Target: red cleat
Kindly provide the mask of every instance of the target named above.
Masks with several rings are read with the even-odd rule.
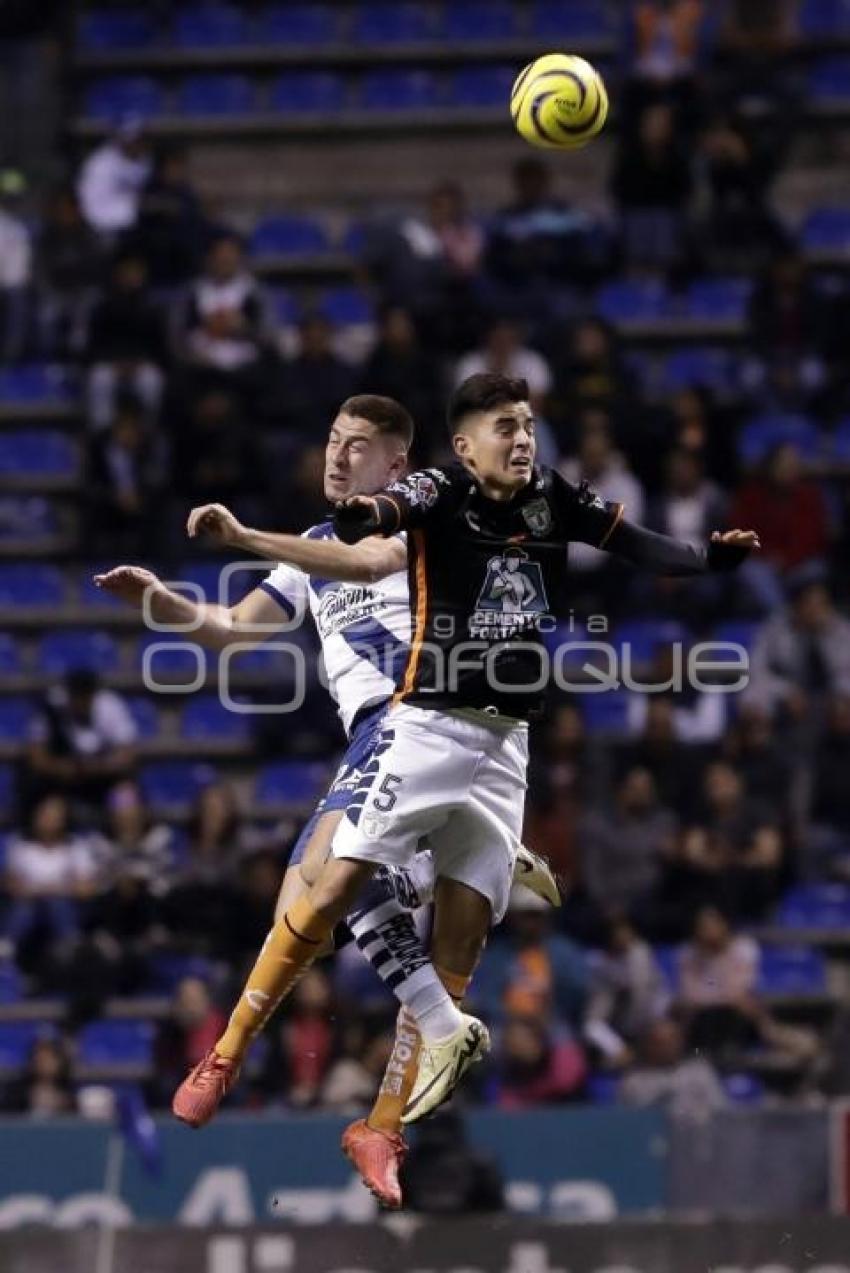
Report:
[[[239,1066],[236,1061],[223,1057],[211,1049],[193,1069],[177,1090],[172,1101],[172,1111],[177,1118],[194,1128],[200,1128],[211,1120],[223,1099],[235,1083],[239,1073]]]
[[[365,1120],[358,1120],[347,1127],[341,1141],[343,1151],[353,1164],[364,1183],[382,1206],[391,1209],[401,1209],[402,1197],[398,1174],[407,1151],[407,1144],[399,1133],[388,1133],[370,1128]]]

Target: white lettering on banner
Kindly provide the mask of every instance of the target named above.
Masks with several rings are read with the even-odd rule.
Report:
[[[207,1249],[206,1273],[246,1273],[247,1259],[247,1244],[239,1237],[218,1237],[209,1242]]]
[[[616,1200],[610,1188],[598,1182],[590,1181],[561,1181],[553,1185],[550,1192],[548,1213],[559,1220],[607,1220],[616,1216],[617,1212]]]
[[[568,1273],[562,1268],[558,1268],[549,1264],[549,1254],[545,1244],[536,1242],[518,1243],[511,1246],[510,1255],[510,1262],[505,1273]]]
[[[238,1168],[212,1168],[203,1172],[185,1200],[178,1215],[178,1221],[184,1224],[201,1227],[215,1223],[238,1226],[253,1223],[255,1217],[249,1184],[245,1171]]]
[[[0,1205],[0,1230],[13,1228],[30,1224],[51,1224],[53,1219],[54,1201],[43,1195],[31,1194],[21,1194],[8,1197]]]
[[[518,1213],[539,1214],[543,1205],[543,1189],[539,1184],[529,1181],[508,1181],[506,1187],[506,1202],[509,1211]]]
[[[96,1224],[111,1227],[124,1227],[132,1223],[134,1219],[132,1211],[123,1200],[104,1193],[87,1192],[72,1196],[56,1207],[52,1223],[61,1228],[75,1228],[90,1224]]]
[[[353,1175],[345,1189],[283,1189],[274,1191],[267,1201],[267,1212],[277,1220],[286,1220],[301,1224],[320,1224],[336,1219],[354,1222],[366,1222],[373,1219],[377,1213],[377,1203],[357,1177]]]
[[[257,1273],[286,1273],[295,1267],[295,1241],[290,1236],[265,1236],[258,1239],[254,1245],[254,1262]]]

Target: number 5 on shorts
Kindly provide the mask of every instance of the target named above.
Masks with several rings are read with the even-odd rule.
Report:
[[[379,812],[386,813],[392,810],[398,800],[398,793],[393,789],[402,783],[403,777],[387,773],[384,778],[378,790],[380,794],[372,800],[372,807]]]

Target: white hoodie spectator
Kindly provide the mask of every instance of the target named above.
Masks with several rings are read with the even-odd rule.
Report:
[[[79,175],[77,191],[84,217],[91,227],[103,236],[113,236],[133,226],[137,218],[141,193],[152,169],[145,141],[138,125],[126,124],[118,135],[91,153],[84,162]]]

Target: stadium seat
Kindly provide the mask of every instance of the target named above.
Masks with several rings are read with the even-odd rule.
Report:
[[[286,44],[306,46],[316,46],[334,42],[338,35],[338,13],[332,4],[295,4],[275,4],[258,16],[258,43],[263,45],[274,44]]]
[[[148,118],[157,116],[163,112],[165,103],[164,91],[158,82],[146,76],[115,76],[99,80],[89,85],[84,98],[84,112],[87,117],[103,123],[114,124],[129,116]]]
[[[374,309],[370,299],[364,292],[352,287],[343,287],[327,291],[321,299],[319,309],[323,316],[334,325],[355,325],[374,322]]]
[[[5,961],[0,964],[0,1003],[9,1004],[18,1002],[25,997],[26,988],[23,977],[14,963],[10,961]]]
[[[28,727],[33,714],[33,705],[31,701],[25,698],[17,697],[0,697],[0,741],[7,743],[20,743],[26,740]]]
[[[831,459],[840,464],[850,464],[850,418],[845,418],[836,425],[831,438],[829,450]]]
[[[308,217],[282,216],[267,217],[255,227],[250,240],[250,252],[255,255],[285,255],[316,254],[326,251],[329,246],[327,233],[320,222]]]
[[[764,1097],[765,1089],[763,1081],[757,1076],[745,1073],[736,1073],[721,1075],[721,1082],[728,1098],[735,1104],[744,1105],[751,1105],[759,1103]]]
[[[592,692],[579,695],[579,707],[585,727],[590,734],[616,736],[625,734],[627,729],[628,709],[628,694],[620,690],[607,690],[603,692]]]
[[[670,306],[668,290],[660,280],[642,280],[622,280],[605,285],[597,295],[597,309],[602,316],[614,324],[653,321],[668,317]]]
[[[531,33],[539,39],[577,40],[600,39],[612,34],[608,11],[594,0],[539,0],[532,10]]]
[[[586,1087],[586,1096],[593,1104],[613,1104],[617,1102],[621,1081],[621,1075],[609,1073],[593,1073],[588,1077]]]
[[[248,741],[251,735],[250,717],[230,710],[214,694],[195,697],[183,707],[180,729],[181,737],[188,741],[199,741],[203,740],[235,742]]]
[[[850,98],[850,56],[835,56],[822,59],[813,66],[808,76],[808,92],[813,101],[827,103],[837,100],[843,101]]]
[[[810,251],[822,251],[845,252],[850,251],[850,207],[821,207],[812,211],[804,221],[801,231],[801,241],[804,248]]]
[[[297,298],[288,290],[284,288],[271,288],[269,292],[272,310],[276,321],[280,326],[295,326],[300,322],[302,315],[301,305]]]
[[[94,630],[75,630],[71,631],[55,631],[44,636],[38,646],[37,663],[40,671],[49,676],[63,676],[68,670],[85,667],[105,675],[115,672],[120,664],[120,652],[117,643],[108,633]]]
[[[458,0],[448,6],[442,31],[444,39],[455,41],[486,41],[508,39],[516,36],[518,28],[518,11],[514,5],[503,0]]]
[[[814,460],[825,447],[825,442],[815,425],[805,417],[792,415],[760,416],[744,426],[738,438],[737,453],[741,462],[750,466],[760,463],[769,452],[780,445],[789,444],[795,447],[804,460]]]
[[[382,2],[362,5],[355,15],[350,34],[354,42],[362,44],[389,44],[413,42],[432,39],[436,35],[429,11],[424,5],[402,2],[394,3],[388,0]]]
[[[17,607],[41,606],[61,609],[65,601],[66,591],[65,577],[59,568],[40,564],[4,563],[0,565],[0,606]]]
[[[77,28],[77,37],[80,48],[87,52],[107,52],[143,48],[151,44],[155,38],[155,28],[147,15],[140,11],[127,12],[104,10],[94,10],[79,17]]]
[[[74,389],[66,369],[55,364],[33,363],[14,367],[8,367],[0,370],[0,402],[30,405],[74,400]]]
[[[142,740],[150,740],[156,738],[160,731],[160,719],[156,704],[152,698],[144,695],[134,695],[125,699],[125,703],[131,714]]]
[[[220,4],[212,4],[178,9],[174,19],[173,34],[174,42],[183,49],[227,48],[248,43],[251,39],[251,33],[245,15],[235,6]]]
[[[216,779],[216,772],[210,766],[189,761],[164,761],[148,763],[141,769],[140,783],[146,799],[154,805],[184,805],[192,803],[203,788]]]
[[[156,685],[163,683],[193,685],[201,671],[205,676],[210,656],[204,648],[193,643],[189,644],[191,633],[186,638],[176,633],[150,631],[139,639],[133,665],[138,668],[147,667],[152,682]],[[153,651],[146,659],[147,650]]]
[[[776,917],[777,923],[784,928],[845,929],[850,925],[850,888],[840,884],[808,884],[796,886],[789,891],[779,906]]]
[[[76,594],[79,604],[84,607],[101,609],[106,608],[119,611],[125,614],[130,614],[127,604],[112,594],[97,587],[93,581],[93,576],[100,573],[104,573],[113,567],[114,562],[93,562],[82,567],[77,574],[76,581]]]
[[[24,1068],[34,1045],[40,1038],[55,1037],[53,1029],[42,1022],[18,1022],[0,1023],[0,1068],[7,1070]]]
[[[694,320],[734,322],[743,323],[747,317],[747,309],[753,285],[749,279],[736,277],[716,277],[695,280],[690,286],[687,293],[687,310],[689,318]]]
[[[16,799],[16,778],[14,766],[10,764],[0,765],[0,818],[8,819],[11,815]]]
[[[294,808],[306,808],[312,805],[322,793],[328,778],[328,766],[321,762],[299,761],[285,761],[264,766],[258,774],[255,785],[255,804],[260,805],[288,805]]]
[[[77,475],[80,461],[77,446],[73,440],[57,430],[33,429],[0,434],[0,477],[69,478]]]
[[[676,946],[656,946],[653,951],[655,961],[670,990],[674,991],[678,990],[679,978],[680,949]]]
[[[820,994],[826,992],[826,969],[822,952],[805,947],[765,947],[762,952],[758,990],[762,993],[809,994]]]
[[[685,388],[702,387],[721,395],[733,392],[735,387],[735,359],[730,352],[721,348],[701,346],[676,350],[665,362],[663,373],[663,386],[668,393],[675,393]]]
[[[14,638],[6,633],[0,633],[0,677],[10,678],[19,675],[21,671],[21,661],[20,650]]]
[[[368,231],[361,222],[353,222],[347,226],[340,245],[342,251],[358,258],[363,251],[366,244]]]
[[[151,989],[160,993],[173,994],[185,978],[193,977],[209,983],[215,978],[215,965],[203,956],[170,952],[153,953],[149,961]]]
[[[6,542],[33,540],[57,534],[59,524],[53,504],[44,498],[35,496],[17,496],[10,495],[0,497],[0,539]]]
[[[741,645],[747,652],[751,651],[761,625],[758,621],[736,620],[732,620],[719,624],[712,634],[710,639],[715,642]],[[718,650],[711,655],[715,661],[734,661],[735,651],[722,651]]]
[[[188,77],[182,84],[178,92],[177,107],[181,114],[191,116],[225,116],[240,115],[252,112],[256,107],[255,87],[252,81],[241,75],[207,74]]]
[[[663,648],[679,642],[686,646],[689,642],[689,635],[683,625],[676,620],[656,619],[639,619],[619,624],[611,637],[611,643],[621,654],[627,645],[630,651],[631,665],[633,669],[651,662]]]
[[[505,102],[509,100],[512,86],[516,76],[515,67],[472,67],[458,69],[451,78],[450,87],[450,103],[458,107],[485,107],[504,108]]]
[[[294,71],[282,74],[273,82],[270,95],[270,105],[273,110],[290,113],[322,113],[331,114],[344,108],[347,97],[346,81],[342,76],[329,72]]]
[[[77,1035],[78,1059],[83,1064],[93,1066],[106,1066],[116,1064],[147,1065],[153,1060],[154,1025],[149,1021],[131,1020],[97,1020],[85,1025]]]
[[[797,19],[798,26],[801,34],[808,37],[820,38],[839,35],[850,31],[850,6],[846,0],[802,0]]]
[[[418,70],[399,70],[391,69],[369,72],[363,78],[360,95],[361,106],[369,110],[381,110],[394,113],[406,110],[428,109],[440,105],[436,82],[429,72]]]

